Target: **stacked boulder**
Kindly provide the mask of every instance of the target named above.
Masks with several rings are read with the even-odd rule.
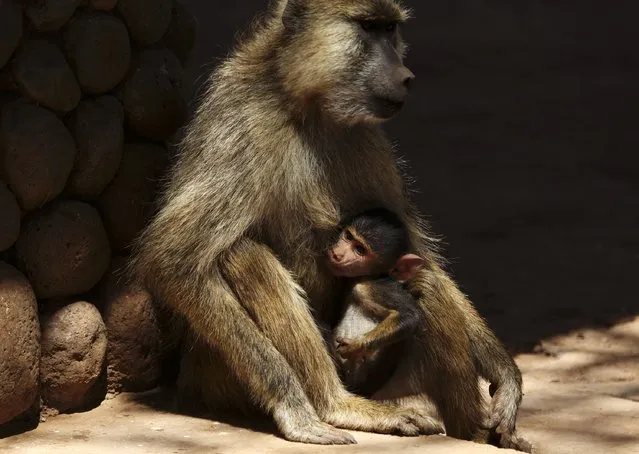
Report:
[[[152,214],[158,185],[168,165],[167,142],[186,120],[186,103],[182,96],[183,68],[195,40],[195,20],[178,0],[0,0],[0,430],[34,415],[85,410],[100,403],[110,391],[138,391],[154,387],[159,381],[159,329],[151,298],[144,289],[123,279],[122,272],[131,243]]]

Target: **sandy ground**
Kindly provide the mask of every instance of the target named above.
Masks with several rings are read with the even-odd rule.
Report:
[[[536,444],[536,452],[562,454],[583,453],[622,454],[639,453],[639,317],[607,329],[584,329],[539,343],[535,353],[518,355],[517,360],[524,374],[525,395],[520,417],[519,430]],[[158,399],[165,399],[162,394],[153,392],[143,395],[124,394],[107,401],[90,412],[51,418],[33,431],[0,441],[0,451],[20,453],[181,453],[185,452],[246,453],[340,452],[347,453],[403,452],[408,453],[427,452],[431,454],[509,452],[441,436],[406,438],[360,433],[354,433],[359,444],[348,447],[320,447],[286,442],[263,427],[254,428],[228,424],[205,418],[175,414],[158,409]]]

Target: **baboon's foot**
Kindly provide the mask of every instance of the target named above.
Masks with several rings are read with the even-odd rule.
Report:
[[[309,415],[301,412],[291,411],[284,409],[274,410],[273,416],[277,426],[284,438],[290,441],[304,443],[326,445],[337,445],[356,444],[355,438],[347,432],[338,429],[322,421],[316,416]]]
[[[441,434],[445,432],[442,423],[424,412],[410,408],[404,408],[389,404],[377,402],[354,396],[347,396],[322,418],[326,422],[339,428],[371,432],[409,436]]]

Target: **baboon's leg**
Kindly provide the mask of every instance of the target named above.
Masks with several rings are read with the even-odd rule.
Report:
[[[322,420],[337,427],[385,433],[397,432],[406,435],[437,432],[439,428],[434,421],[413,410],[380,404],[348,393],[340,381],[336,368],[324,344],[321,333],[310,312],[304,293],[291,276],[267,247],[247,239],[242,239],[223,256],[220,262],[220,270],[224,278],[265,338],[281,353],[295,373]],[[283,372],[290,373],[288,366]]]
[[[209,311],[205,313],[205,319],[194,318],[190,320],[196,332],[207,332],[208,336],[207,340],[218,353],[227,367],[234,371],[240,385],[245,388],[252,401],[273,416],[276,424],[284,437],[292,441],[321,444],[338,444],[353,443],[354,439],[350,434],[336,429],[321,421],[308,399],[300,381],[286,360],[273,344],[256,325],[236,299],[219,275],[212,275],[207,281],[198,283],[199,297],[208,302]],[[212,365],[206,364],[201,372],[206,373]],[[199,385],[199,389],[204,392],[211,388]],[[208,377],[200,375],[199,381],[208,380]],[[207,331],[212,325],[216,329]]]

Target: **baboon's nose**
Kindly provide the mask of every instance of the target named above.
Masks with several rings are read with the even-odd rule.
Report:
[[[402,83],[406,89],[409,89],[412,85],[413,82],[415,78],[415,76],[408,68],[404,67],[402,69]]]

